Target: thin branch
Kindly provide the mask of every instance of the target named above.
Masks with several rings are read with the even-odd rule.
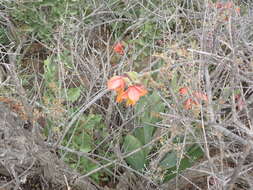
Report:
[[[240,159],[238,164],[236,168],[235,168],[233,173],[231,177],[230,178],[229,183],[228,181],[227,186],[226,189],[228,190],[232,190],[234,186],[234,184],[240,173],[240,172],[242,169],[244,163],[252,148],[252,145],[248,144],[247,144],[245,148],[244,152],[241,159]]]
[[[106,89],[104,89],[91,100],[86,104],[81,107],[78,112],[74,114],[71,120],[66,127],[62,135],[55,144],[54,146],[56,147],[61,144],[64,138],[67,134],[70,129],[73,125],[84,112],[85,111],[90,107],[98,100],[110,91]]]

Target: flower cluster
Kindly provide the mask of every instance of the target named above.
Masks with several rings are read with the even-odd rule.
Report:
[[[117,94],[116,102],[120,103],[121,102],[124,100],[126,100],[126,106],[135,105],[138,100],[139,100],[141,96],[143,96],[147,94],[147,91],[143,85],[139,84],[133,84],[131,78],[132,73],[128,73],[130,74],[126,76],[115,76],[110,79],[107,83],[107,86],[109,90],[114,90]],[[125,87],[128,86],[128,87],[126,90]]]
[[[194,92],[193,91],[192,96],[191,96],[186,99],[183,104],[185,109],[190,110],[188,109],[192,109],[193,106],[197,106],[200,105],[200,102],[203,101],[207,103],[208,102],[208,98],[206,94],[201,92]],[[181,96],[185,96],[188,95],[189,97],[189,91],[187,87],[184,87],[179,89],[179,93]]]
[[[217,2],[213,4],[211,2],[209,5],[210,8],[215,8],[219,10],[219,14],[224,17],[224,21],[228,21],[229,18],[232,14],[234,12],[238,15],[240,15],[240,7],[238,7],[231,1],[223,2],[217,1]]]
[[[124,55],[124,45],[120,42],[119,42],[115,44],[113,48],[114,52],[115,52],[121,55]]]

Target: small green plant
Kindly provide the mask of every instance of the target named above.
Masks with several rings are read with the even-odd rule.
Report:
[[[98,134],[100,138],[106,138],[108,135],[104,124],[101,115],[95,114],[88,114],[90,115],[85,115],[74,125],[72,129],[68,131],[68,134],[64,140],[63,145],[67,146],[72,149],[85,153],[93,152],[96,148],[101,142],[97,138]],[[103,160],[95,158],[83,157],[79,157],[75,154],[68,153],[64,158],[65,162],[69,164],[73,168],[80,172],[80,173],[85,174],[95,169],[105,163]],[[103,171],[100,171],[90,176],[98,182],[103,174]],[[107,145],[103,145],[97,150],[97,154],[104,155],[107,149]]]
[[[179,174],[186,169],[191,167],[197,161],[202,157],[203,157],[204,153],[200,146],[196,144],[193,144],[193,145],[185,147],[185,153],[183,154],[183,158],[180,159],[178,155],[177,151],[173,150],[166,155],[159,164],[160,170],[164,172],[163,182],[166,182],[177,176]]]
[[[53,56],[49,56],[44,62],[44,72],[43,76],[44,80],[44,92],[43,96],[44,104],[48,109],[49,115],[48,120],[48,125],[45,129],[46,136],[61,135],[63,128],[58,126],[58,122],[64,121],[64,118],[72,115],[79,109],[74,103],[81,97],[82,87],[74,87],[65,89],[61,87],[63,81],[58,80],[58,74],[60,69],[57,63],[57,58]],[[77,151],[84,153],[88,153],[94,151],[101,142],[99,141],[109,136],[101,115],[97,114],[89,114],[83,114],[78,121],[74,123],[70,130],[68,132],[62,143],[65,146]],[[65,162],[73,168],[83,174],[84,174],[93,170],[105,163],[105,161],[100,159],[79,156],[75,154],[62,152]],[[60,58],[66,68],[64,69],[70,69],[73,67],[71,63],[66,56],[62,55]],[[102,156],[107,153],[106,152],[109,146],[102,144],[96,152]],[[91,175],[92,178],[98,182],[103,174],[103,171]],[[68,107],[63,103],[68,101]]]
[[[156,129],[153,125],[161,120],[159,117],[159,113],[163,111],[164,109],[164,105],[161,100],[158,94],[157,93],[153,93],[153,94],[148,95],[142,99],[140,101],[136,106],[136,112],[141,114],[138,118],[138,123],[141,127],[140,128],[136,128],[131,135],[127,135],[124,139],[123,147],[125,152],[129,152],[133,151],[137,149],[141,149],[141,150],[134,154],[126,158],[127,163],[131,165],[134,169],[141,170],[145,168],[145,165],[149,164],[148,163],[148,155],[152,149],[152,145],[145,148],[141,147],[149,143],[153,138],[154,133]],[[152,110],[148,109],[150,108],[144,108],[149,105],[152,105]]]
[[[21,36],[25,34],[34,35],[40,40],[48,43],[52,40],[53,36],[52,36],[60,25],[64,25],[73,15],[77,16],[85,14],[89,14],[91,12],[89,6],[86,2],[82,1],[77,2],[72,0],[41,0],[39,1],[15,2],[11,2],[7,3],[7,7],[13,7],[10,13],[17,27],[17,30]],[[88,19],[84,21],[88,22]]]
[[[132,133],[127,135],[124,139],[123,145],[123,149],[126,154],[132,152],[136,151],[137,152],[132,154],[124,160],[133,168],[140,171],[144,171],[149,168],[150,160],[148,159],[150,152],[160,151],[159,147],[162,143],[158,142],[153,143],[148,146],[144,146],[149,143],[154,139],[154,135],[157,129],[155,125],[164,119],[159,115],[165,111],[165,106],[161,97],[158,93],[153,92],[153,93],[148,95],[139,101],[135,108],[136,113],[140,113],[137,119],[137,127]],[[185,136],[182,134],[172,138],[170,132],[164,137],[162,137],[163,141],[171,141],[171,137],[173,145],[161,159],[158,165],[160,173],[156,176],[162,176],[162,180],[159,182],[165,182],[175,177],[180,173],[191,166],[204,155],[202,148],[197,144],[191,142],[188,138],[184,140]],[[178,75],[175,75],[171,81],[171,87],[177,89],[175,92],[178,92],[178,85],[175,84],[175,80],[177,80]],[[206,95],[202,93],[195,93],[195,98],[207,101]],[[179,93],[189,93],[185,88],[179,89]],[[176,146],[181,146],[181,154],[173,148]],[[186,146],[183,146],[184,141],[189,142]],[[151,106],[151,109],[146,106]]]

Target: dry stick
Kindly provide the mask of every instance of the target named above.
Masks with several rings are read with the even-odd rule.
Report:
[[[59,145],[58,148],[65,151],[76,154],[76,155],[84,157],[87,159],[91,160],[93,163],[94,161],[93,159],[92,161],[90,157],[95,157],[103,160],[108,162],[112,162],[112,160],[108,159],[97,154],[81,152],[82,151],[77,151],[70,148],[69,148]],[[129,170],[133,171],[134,172],[140,176],[141,176],[147,180],[149,181],[151,180],[146,177],[146,176],[139,172],[133,169],[132,168],[120,163],[116,163],[119,165],[128,169]],[[108,169],[107,171],[110,173],[112,172]],[[151,181],[154,185],[158,185],[156,184],[155,183]],[[101,165],[100,163],[96,163],[96,164]],[[48,146],[51,146],[49,143]]]
[[[156,186],[157,186],[157,184],[151,180],[151,179],[140,172],[132,168],[130,167],[132,166],[128,166],[124,159],[123,160],[122,154],[120,150],[120,147],[119,142],[116,146],[117,151],[116,149],[116,154],[119,160],[118,165],[123,167],[127,169],[125,173],[127,178],[128,176],[129,178],[127,179],[130,179],[132,175],[131,171],[132,172],[142,177],[144,179],[148,181],[152,184]],[[127,182],[132,189],[135,189],[131,186],[133,185],[127,181],[129,180],[126,180],[123,176],[123,180]],[[130,170],[131,172],[129,172]],[[141,183],[140,185],[142,185]]]
[[[250,144],[253,148],[253,143],[251,141],[247,141],[242,138],[239,136],[233,133],[229,130],[218,124],[207,124],[207,126],[211,126],[210,127],[215,129],[222,133],[222,134],[243,144],[244,145]]]
[[[214,113],[212,105],[212,91],[211,86],[210,77],[208,69],[208,64],[204,62],[204,69],[205,85],[207,95],[208,99],[208,104],[207,109],[210,115],[209,120],[209,122],[213,123],[215,120]],[[208,3],[209,2],[205,1],[206,8],[203,23],[203,27],[201,41],[201,48],[203,51],[207,51],[206,42],[207,35],[205,29],[206,28],[205,25],[207,21],[207,16],[208,6],[207,8]],[[213,167],[213,163],[209,152],[207,138],[206,131],[205,131],[203,118],[202,117],[201,119],[201,124],[204,138],[205,142],[204,147],[205,147],[206,155],[208,159],[210,166],[210,168],[214,174]],[[206,56],[202,54],[201,55],[202,60],[203,60],[206,62],[207,62]],[[202,116],[203,117],[203,114],[201,114]]]
[[[71,190],[70,185],[69,187],[68,181],[66,175],[64,175],[65,182],[66,184],[67,190]]]
[[[98,158],[105,161],[109,162],[112,161],[104,157],[97,154],[83,152],[74,150],[70,148],[59,145],[57,148],[59,148],[61,150],[72,153],[89,160],[90,161],[100,166],[101,164],[97,161],[94,159],[93,160],[94,156],[96,158]],[[106,171],[113,175],[113,174],[108,168]],[[49,143],[48,146],[51,146]]]
[[[201,54],[214,57],[220,59],[220,60],[224,60],[231,61],[231,59],[226,57],[224,57],[211,53],[203,51],[202,51],[195,49],[188,48],[187,50],[191,52],[195,52]],[[207,62],[206,64],[208,64]]]
[[[182,172],[184,173],[180,174],[179,173],[179,177],[183,178],[186,180],[180,180],[180,183],[178,189],[184,189],[184,188],[188,183],[189,182],[187,179],[194,179],[210,176],[211,174],[210,172],[205,169],[209,167],[209,163],[208,160],[200,163],[193,168],[189,168]],[[174,188],[176,184],[175,179],[174,179],[162,185],[162,189],[176,189]],[[240,156],[241,152],[240,153],[226,154],[223,156],[226,158],[230,158],[233,156],[237,157]],[[220,156],[215,156],[211,158],[215,161],[218,161],[220,158]]]
[[[27,97],[26,92],[21,83],[19,79],[19,77],[17,73],[17,66],[22,59],[25,55],[28,48],[26,48],[23,52],[23,54],[20,54],[22,47],[24,43],[25,39],[20,39],[18,36],[15,28],[11,21],[7,17],[3,17],[3,15],[0,15],[1,16],[5,19],[7,28],[10,30],[12,36],[16,42],[17,46],[15,52],[13,52],[11,47],[7,52],[8,56],[10,65],[9,71],[12,78],[16,86],[16,90],[20,96],[22,104],[24,107],[25,114],[27,115],[28,119],[28,121],[32,122],[33,128],[33,132],[35,136],[34,140],[39,144],[44,141],[43,140],[40,136],[40,134],[38,126],[35,126],[33,122],[33,112],[32,108],[29,104],[26,97]],[[26,135],[27,138],[31,140],[31,138],[30,137]],[[20,55],[19,59],[16,55]]]
[[[253,142],[252,142],[249,140],[247,141],[242,138],[239,136],[233,133],[229,130],[225,128],[222,124],[212,123],[205,122],[204,125],[205,126],[211,128],[213,128],[217,130],[223,134],[223,135],[235,140],[243,144],[244,145],[251,144],[252,148],[253,146]],[[202,121],[200,120],[193,119],[185,117],[184,120],[194,122],[198,122],[196,123],[202,124]],[[243,132],[248,133],[246,134],[250,137],[248,138],[253,138],[253,136],[251,132],[245,127],[241,127],[244,128],[245,128]],[[172,117],[176,119],[182,119],[174,115],[170,114],[161,114],[164,115],[166,117]]]
[[[232,78],[231,82],[232,86],[232,116],[233,122],[236,122],[237,118],[236,106],[235,97],[235,90],[238,83],[239,82],[236,76],[237,76],[239,72],[238,73],[238,68],[235,63],[236,63],[235,51],[234,44],[234,38],[232,32],[232,28],[231,17],[229,17],[228,27],[229,33],[230,47],[229,47],[231,51],[232,56],[232,60],[229,62],[232,63],[231,70]]]
[[[82,106],[78,112],[73,116],[70,122],[69,122],[62,135],[59,139],[55,144],[54,147],[58,147],[56,146],[60,145],[64,138],[67,134],[69,130],[78,119],[81,115],[85,111],[93,104],[103,96],[110,91],[106,89],[103,90],[91,100],[90,101],[90,102]]]
[[[166,132],[162,134],[158,137],[154,139],[148,143],[141,147],[136,149],[133,151],[122,156],[122,159],[124,159],[140,151],[149,146],[155,142],[159,140],[165,135],[168,133]],[[84,179],[89,176],[101,170],[102,169],[103,169],[117,163],[120,159],[116,159],[114,160],[109,163],[105,164],[105,165],[95,169],[82,176],[81,176],[77,179],[80,180]]]
[[[31,112],[31,108],[29,106],[28,102],[25,97],[26,97],[26,93],[21,83],[20,82],[19,78],[16,71],[17,59],[17,55],[19,55],[22,47],[22,43],[20,44],[19,44],[15,52],[12,52],[11,48],[8,52],[8,56],[10,65],[9,71],[13,79],[15,84],[16,84],[16,89],[19,94],[23,105],[26,113],[28,115],[28,119],[30,120],[32,119]]]
[[[28,175],[28,171],[30,171],[34,165],[35,164],[35,160],[33,160],[30,166],[23,172],[17,176],[15,176],[19,179],[24,176],[27,175]],[[13,183],[15,183],[16,179],[15,177],[14,179],[13,179],[10,181],[9,181],[6,183],[0,186],[0,189],[5,189],[3,188],[7,187]]]
[[[236,86],[236,84],[240,83],[238,80],[237,76],[241,76],[239,74],[239,69],[236,63],[236,58],[234,45],[235,39],[234,32],[233,34],[232,21],[230,16],[228,24],[229,35],[231,47],[230,47],[232,55],[232,62],[231,60],[232,66],[232,70],[231,68],[232,73],[233,81],[232,79],[233,84],[232,89],[233,89],[232,100],[232,118],[234,123],[237,123],[238,117],[236,110],[235,93],[234,93]],[[233,173],[225,189],[230,190],[232,190],[234,186],[234,184],[237,178],[247,156],[250,152],[251,150],[252,144],[249,139],[249,143],[246,144],[246,147],[243,155],[239,162],[237,167],[235,168]],[[241,83],[240,85],[241,88]]]
[[[101,92],[97,95],[88,103],[84,105],[83,106],[72,118],[72,119],[67,126],[64,131],[63,134],[55,144],[54,147],[56,147],[60,145],[67,133],[71,127],[76,121],[84,111],[85,111],[93,104],[103,96],[109,92],[109,90],[107,89],[103,89],[102,92]],[[137,116],[138,113],[135,115],[130,119],[121,125],[122,128],[125,125]]]
[[[246,159],[250,152],[252,148],[253,147],[249,144],[247,144],[245,148],[244,153],[238,164],[239,165],[235,168],[233,173],[231,177],[230,178],[229,183],[228,181],[226,189],[228,190],[232,190],[235,182],[236,182],[237,177],[238,177],[241,170]]]
[[[39,144],[40,144],[41,146],[44,141],[41,137],[38,126],[33,122],[33,112],[32,108],[29,104],[26,97],[27,97],[26,92],[21,83],[19,79],[19,77],[16,70],[17,70],[17,66],[22,59],[25,53],[24,52],[18,60],[17,55],[20,55],[21,47],[22,49],[23,42],[21,42],[17,47],[15,52],[12,52],[11,48],[8,52],[8,56],[10,64],[10,68],[8,68],[11,76],[16,86],[16,90],[18,93],[20,97],[22,104],[24,107],[24,111],[28,118],[27,118],[32,124],[33,128],[33,134],[34,136],[32,137],[26,134],[25,135],[27,139],[34,141]]]

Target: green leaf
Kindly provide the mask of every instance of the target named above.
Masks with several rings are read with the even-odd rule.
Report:
[[[47,67],[49,66],[51,62],[51,58],[49,57],[48,56],[46,60],[44,60],[44,66]]]
[[[186,155],[184,157],[180,162],[178,167],[176,166],[168,168],[167,172],[164,178],[164,182],[168,181],[173,178],[177,176],[178,174],[179,173],[186,169],[190,167],[199,159],[204,155],[204,153],[199,145],[195,144],[191,146],[190,146],[187,151]],[[163,160],[160,164],[162,163],[161,167],[162,166],[165,166],[163,165],[167,163]],[[172,160],[172,155],[171,158]],[[169,159],[168,157],[167,160]]]
[[[142,112],[139,117],[139,123],[144,127],[138,128],[136,128],[134,132],[134,136],[138,138],[141,142],[144,145],[148,143],[152,140],[154,132],[155,132],[155,127],[147,124],[151,123],[149,124],[155,124],[155,123],[160,121],[162,119],[154,115],[157,114],[158,116],[159,112],[164,112],[164,105],[160,97],[157,93],[154,92],[153,94],[146,96],[148,97],[143,97],[136,106],[136,112],[138,113]],[[151,106],[144,110],[143,112],[143,108],[146,106]],[[152,107],[152,109],[148,109],[151,107]],[[148,154],[148,151],[145,153]],[[147,150],[146,148],[145,151]]]
[[[166,154],[166,155],[159,164],[160,167],[164,169],[168,169],[176,166],[177,162],[177,156],[175,151],[173,151]]]
[[[88,147],[81,147],[80,150],[82,152],[87,153],[91,151],[92,149],[91,150],[90,146],[86,146]]]
[[[67,92],[67,101],[73,102],[77,100],[80,96],[81,95],[81,91],[80,88],[69,88]]]
[[[48,82],[55,82],[58,80],[56,79],[57,73],[56,75],[57,71],[57,65],[53,62],[51,57],[49,55],[45,61],[44,59],[44,72],[43,76],[47,83]]]
[[[171,81],[171,85],[172,89],[176,89],[175,90],[178,88],[178,84],[179,74],[177,72],[174,72],[173,77]]]
[[[126,73],[128,77],[129,77],[132,82],[139,82],[138,78],[138,74],[136,72],[132,71],[133,72],[128,72]]]
[[[163,101],[160,97],[156,92],[153,92],[153,93],[142,98],[141,98],[139,102],[136,106],[136,112],[143,112],[139,117],[140,123],[150,123],[155,124],[155,123],[160,121],[162,119],[154,115],[161,113],[159,112],[163,112],[165,107]],[[144,112],[143,109],[146,105],[147,108]],[[151,108],[153,109],[150,109]]]
[[[92,146],[93,138],[88,134],[83,134],[81,139],[82,143],[80,149],[80,150],[84,152],[88,152],[92,150]],[[76,137],[79,138],[80,140],[80,137]]]
[[[82,127],[86,129],[90,129],[101,128],[102,124],[101,122],[102,120],[102,116],[98,114],[90,114],[87,116],[83,116],[82,119],[83,123]]]
[[[146,144],[151,141],[153,136],[154,130],[155,128],[151,126],[147,125],[141,128],[136,128],[134,131],[134,136],[139,139],[139,140],[142,144]],[[144,149],[144,152],[146,156],[149,153],[150,147],[148,147]]]
[[[133,154],[125,159],[128,164],[133,168],[137,170],[140,170],[144,168],[145,162],[146,161],[144,151],[142,150],[139,151]],[[140,141],[135,137],[131,135],[127,135],[124,140],[123,149],[126,153],[129,153],[141,147],[142,147],[142,145]]]

